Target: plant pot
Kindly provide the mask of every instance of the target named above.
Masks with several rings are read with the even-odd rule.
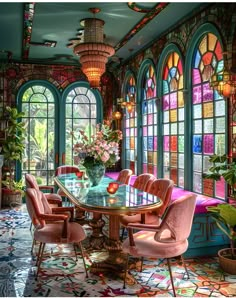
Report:
[[[235,259],[232,259],[232,251],[230,248],[226,248],[218,251],[218,255],[219,259],[220,267],[227,273],[235,275],[236,274],[236,247],[234,250],[233,248],[234,257]]]
[[[18,191],[15,191],[15,192],[8,189],[4,189],[3,187],[2,192],[2,207],[8,207],[13,208],[17,206],[21,206],[22,204],[22,193]]]

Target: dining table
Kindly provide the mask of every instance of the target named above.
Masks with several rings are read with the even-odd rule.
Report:
[[[133,187],[133,186],[120,183],[114,179],[104,176],[99,185],[91,187],[90,181],[82,177],[78,177],[73,173],[56,176],[54,179],[56,184],[67,196],[73,205],[92,214],[92,218],[89,220],[89,224],[92,229],[92,233],[90,237],[90,247],[96,250],[101,250],[103,247],[108,253],[108,257],[105,262],[98,263],[94,263],[92,267],[93,271],[104,269],[113,269],[117,271],[117,260],[120,264],[121,248],[122,243],[120,240],[120,217],[124,214],[135,214],[140,213],[142,217],[146,213],[158,208],[163,204],[160,198],[156,196]],[[114,183],[118,186],[117,190],[114,194],[109,193],[109,185],[113,185],[110,183]],[[108,220],[108,235],[103,231],[106,221],[102,218],[105,216]]]

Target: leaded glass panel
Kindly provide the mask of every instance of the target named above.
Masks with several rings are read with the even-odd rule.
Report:
[[[218,154],[224,154],[226,149],[225,147],[226,139],[225,112],[226,112],[224,99],[215,91],[210,86],[210,78],[214,71],[218,72],[223,69],[223,58],[221,45],[215,34],[211,33],[207,33],[203,37],[195,51],[193,59],[192,77],[193,117],[193,139],[192,143],[193,165],[193,191],[213,196],[218,196],[217,193],[220,193],[219,186],[216,192],[216,184],[214,181],[202,180],[203,173],[208,171],[209,167],[212,166],[209,162],[209,156],[215,153]],[[221,185],[222,189],[225,188]]]
[[[183,180],[178,177],[179,173],[178,169],[179,165],[179,156],[178,152],[184,152],[184,113],[184,101],[182,89],[183,87],[183,71],[182,62],[178,53],[173,51],[166,59],[166,63],[164,67],[164,71],[162,75],[162,82],[165,87],[165,94],[162,99],[162,104],[164,112],[163,119],[163,148],[164,152],[163,161],[164,166],[163,169],[165,177],[167,177],[174,180],[175,184],[183,188],[183,184],[179,185],[178,182]],[[170,166],[170,170],[167,169],[167,164]]]

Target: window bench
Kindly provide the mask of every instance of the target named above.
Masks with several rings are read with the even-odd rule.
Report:
[[[215,221],[211,217],[207,211],[206,207],[211,206],[216,206],[220,204],[225,202],[219,199],[213,198],[198,194],[197,197],[197,201],[191,233],[189,237],[189,247],[185,255],[186,257],[207,256],[216,256],[219,249],[223,248],[228,247],[229,241],[225,234],[219,229]],[[172,196],[172,200],[175,200],[179,197],[185,194],[191,193],[192,192],[175,187]]]
[[[225,235],[217,226],[214,220],[212,219],[207,211],[206,207],[211,206],[216,206],[220,203],[225,202],[221,200],[198,194],[195,212],[192,229],[189,238],[189,247],[185,255],[186,257],[207,256],[216,256],[219,249],[224,248],[229,246],[229,240]],[[182,188],[175,187],[172,194],[172,200],[176,200],[181,196],[192,192],[181,189]],[[115,172],[110,172],[105,174],[114,179],[116,179],[119,173]],[[135,180],[136,176],[131,176],[131,186]]]

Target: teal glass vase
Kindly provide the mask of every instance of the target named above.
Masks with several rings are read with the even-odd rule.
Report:
[[[90,181],[92,187],[99,185],[99,184],[102,180],[104,176],[105,172],[105,165],[101,163],[93,163],[95,164],[90,164],[90,165],[86,167],[86,174],[88,177]]]

